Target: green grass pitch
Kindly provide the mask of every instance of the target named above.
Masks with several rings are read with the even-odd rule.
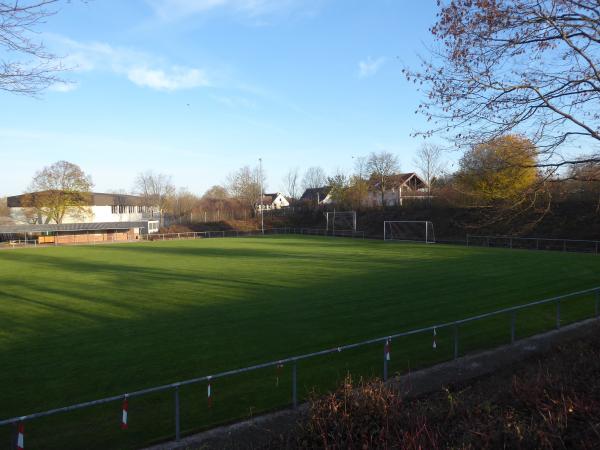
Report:
[[[0,251],[0,419],[43,410],[327,348],[456,319],[600,285],[600,257],[595,255],[394,243],[340,238],[282,236],[261,238],[213,239],[112,245],[26,249]],[[119,431],[120,406],[119,402],[25,424],[29,448],[84,448],[132,448],[173,435],[173,398],[170,392],[130,401],[130,430]],[[206,407],[206,385],[191,386],[181,390],[182,430],[188,432],[290,403],[290,367],[284,367],[279,374],[271,369],[213,382],[213,408]],[[349,371],[359,375],[381,375],[382,348],[374,346],[301,363],[298,368],[299,394],[304,398],[313,387],[330,388]],[[404,371],[452,356],[450,331],[440,330],[437,350],[432,350],[430,335],[394,341],[390,371]],[[461,352],[508,341],[509,319],[498,318],[461,328]],[[552,327],[555,315],[551,307],[518,314],[517,334],[521,336]],[[592,296],[562,306],[565,322],[593,314]],[[0,448],[6,448],[11,430],[1,427]]]

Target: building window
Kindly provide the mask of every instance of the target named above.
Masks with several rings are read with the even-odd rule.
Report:
[[[116,205],[112,205],[111,208],[111,213],[113,214],[117,214],[118,209],[117,211],[118,206]]]

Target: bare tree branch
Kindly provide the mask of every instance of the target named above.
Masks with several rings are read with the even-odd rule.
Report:
[[[559,149],[577,139],[599,149],[600,141],[600,8],[597,0],[449,0],[441,1],[437,21],[431,30],[438,46],[431,51],[431,60],[423,60],[420,71],[405,69],[406,78],[425,90],[426,98],[416,111],[426,116],[432,127],[416,134],[427,136],[438,133],[446,135],[458,145],[469,147],[511,133],[527,135],[540,150],[541,167],[571,165],[586,162],[574,157],[563,157]],[[600,161],[600,152],[596,151],[585,160]]]
[[[0,1],[0,47],[3,51],[3,55],[0,59],[0,90],[27,95],[35,95],[52,85],[65,82],[57,75],[65,69],[60,60],[55,54],[47,51],[35,29],[45,23],[46,19],[56,14],[59,0],[15,1]]]

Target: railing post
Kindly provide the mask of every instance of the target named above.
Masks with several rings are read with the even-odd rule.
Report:
[[[459,345],[458,328],[458,324],[454,324],[453,331],[454,329],[454,359],[457,359],[459,355]]]
[[[560,300],[557,300],[556,303],[556,328],[559,329],[561,324],[561,305]]]
[[[516,311],[512,311],[511,316],[511,344],[515,342],[515,338],[516,320]]]
[[[180,440],[180,412],[179,391],[179,387],[177,386],[176,385],[174,393],[175,405],[175,440],[178,441]]]
[[[387,350],[387,340],[384,344],[383,351],[383,382],[387,381],[388,377],[388,369]]]
[[[296,409],[298,405],[297,396],[297,361],[295,360],[293,361],[292,372],[292,400],[293,408]]]
[[[595,291],[595,315],[596,317],[600,317],[600,289]]]
[[[566,246],[567,241],[565,240],[563,240],[563,251],[566,252],[567,248],[567,244]]]

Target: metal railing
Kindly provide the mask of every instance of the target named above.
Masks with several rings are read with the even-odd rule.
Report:
[[[292,368],[292,390],[291,395],[293,409],[298,406],[297,378],[298,362],[320,356],[337,353],[373,344],[383,344],[383,365],[382,376],[384,380],[388,380],[389,358],[389,344],[392,340],[424,333],[430,333],[447,328],[451,328],[453,333],[453,359],[459,358],[459,326],[501,315],[509,315],[509,328],[510,342],[514,343],[517,338],[516,333],[517,312],[529,308],[540,305],[555,304],[556,312],[555,328],[561,328],[561,303],[566,300],[594,294],[594,314],[596,318],[600,317],[600,286],[584,290],[516,306],[501,309],[458,320],[397,333],[301,355],[293,356],[246,367],[193,378],[186,380],[117,395],[41,412],[0,420],[0,426],[21,424],[28,421],[58,414],[89,408],[100,405],[169,390],[173,392],[175,409],[174,414],[174,439],[179,440],[181,436],[179,389],[186,386],[241,374],[267,368],[291,364]]]
[[[366,234],[362,231],[344,230],[328,230],[324,228],[302,228],[286,227],[284,228],[268,228],[263,231],[259,229],[253,230],[223,230],[196,232],[168,233],[164,233],[160,234],[156,233],[143,235],[142,240],[153,241],[179,240],[190,239],[203,239],[214,238],[237,237],[259,237],[265,235],[290,234],[311,235],[360,238],[364,239]]]
[[[570,239],[548,238],[525,237],[480,235],[473,235],[467,234],[466,246],[478,246],[517,249],[536,250],[548,250],[570,252],[585,252],[598,254],[600,250],[600,241],[596,240],[582,240]]]
[[[37,240],[25,239],[12,239],[6,241],[0,242],[0,248],[13,248],[32,247],[36,247],[38,244]]]

